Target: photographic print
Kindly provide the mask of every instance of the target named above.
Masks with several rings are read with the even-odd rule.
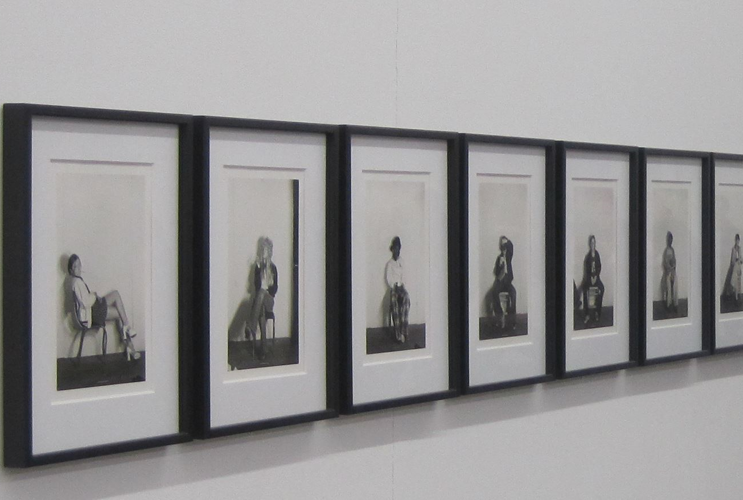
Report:
[[[479,221],[479,249],[480,295],[479,340],[486,340],[525,335],[528,333],[528,296],[530,245],[529,221],[530,203],[526,181],[518,176],[478,175]]]
[[[57,351],[57,391],[145,381],[146,337],[151,334],[149,328],[151,285],[149,279],[150,261],[150,179],[148,167],[139,165],[116,166],[59,162],[56,169],[56,197],[57,259],[58,318],[56,335]]]
[[[394,176],[384,173],[366,173],[366,199],[367,305],[366,354],[375,354],[425,348],[428,286],[426,277],[429,269],[428,259],[427,184],[424,176],[399,174]]]
[[[197,321],[200,333],[195,353],[202,368],[197,393],[197,436],[211,438],[337,416],[335,360],[337,290],[335,265],[339,248],[333,217],[337,219],[337,127],[313,124],[201,116],[197,121],[197,175],[202,181],[197,187],[196,206],[198,215],[195,229],[202,267],[199,281],[201,308]]]
[[[554,183],[556,143],[529,139],[463,134],[462,178],[463,226],[462,248],[465,255],[463,274],[464,305],[466,334],[463,338],[464,392],[471,393],[494,390],[504,386],[543,381],[553,376],[555,358],[553,336],[556,321],[548,321],[547,301],[553,289],[557,257],[553,220],[555,209],[551,197],[557,190]]]
[[[195,387],[191,379],[192,271],[192,174],[193,130],[190,116],[22,104],[3,105],[4,289],[3,362],[4,366],[5,466],[25,467],[190,441],[190,392]]]
[[[740,215],[743,211],[743,185],[731,183],[719,183],[715,194],[716,212],[716,238],[719,243],[716,249],[716,254],[718,274],[716,283],[721,284],[718,290],[721,314],[737,313],[743,311],[743,286],[741,277],[743,261],[743,253],[741,249],[741,235],[743,231],[743,220]]]
[[[341,291],[345,305],[342,316],[341,369],[342,373],[341,408],[342,413],[354,413],[445,398],[458,392],[457,371],[449,368],[456,359],[449,352],[461,336],[453,309],[460,288],[456,286],[458,255],[457,227],[451,226],[457,212],[457,167],[458,135],[453,133],[365,127],[343,126],[340,131],[341,189],[340,225],[341,247],[340,257]]]
[[[573,203],[571,209],[575,237],[573,243],[573,330],[586,330],[614,326],[614,287],[616,277],[617,213],[616,189],[615,182],[609,180],[575,179],[573,190]]]
[[[645,184],[642,188],[645,194],[646,222],[641,248],[645,258],[644,295],[644,349],[642,356],[642,363],[657,363],[680,357],[693,357],[706,353],[710,347],[712,326],[707,324],[714,306],[714,272],[712,266],[714,245],[706,243],[712,232],[711,223],[704,223],[706,203],[709,159],[707,154],[688,151],[660,150],[641,150],[641,167],[645,172]]]
[[[651,198],[653,205],[650,211],[652,215],[652,236],[648,242],[648,253],[657,257],[646,264],[651,274],[652,292],[652,320],[657,321],[688,317],[688,287],[690,263],[690,242],[689,195],[690,183],[676,182],[653,181],[650,187],[652,194]]]
[[[564,349],[558,356],[558,373],[565,377],[597,372],[622,369],[634,365],[639,355],[637,344],[637,303],[632,298],[640,282],[640,267],[638,258],[632,258],[632,250],[640,242],[638,201],[639,177],[639,150],[626,146],[579,143],[563,143],[558,152],[558,162],[564,170],[566,186],[564,204],[560,204],[559,215],[565,217],[565,229],[563,242],[564,256],[564,275],[561,269],[554,271],[563,276],[564,334]]]
[[[295,364],[299,363],[298,292],[299,257],[298,253],[299,180],[236,176],[231,179],[228,188],[228,256],[230,271],[228,277],[228,306],[230,322],[228,333],[228,364],[231,371]],[[253,169],[240,169],[249,172]]]

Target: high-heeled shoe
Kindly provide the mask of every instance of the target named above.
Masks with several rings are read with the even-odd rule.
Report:
[[[124,343],[127,359],[127,361],[138,360],[140,359],[141,355],[134,347],[131,339],[137,335],[132,328],[127,326],[122,329],[122,342]]]

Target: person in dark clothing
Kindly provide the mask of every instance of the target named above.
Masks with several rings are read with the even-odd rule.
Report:
[[[254,345],[257,334],[257,328],[260,328],[261,340],[257,354],[259,359],[265,359],[264,343],[266,338],[266,313],[273,312],[275,298],[278,288],[278,274],[276,266],[272,261],[273,243],[269,238],[262,238],[260,246],[261,252],[254,268],[254,284],[255,290],[252,304],[246,324],[246,337],[254,339]]]
[[[590,319],[590,311],[594,310],[594,317],[595,321],[599,321],[601,314],[603,298],[605,288],[600,278],[602,268],[600,255],[596,248],[596,239],[594,235],[590,235],[588,240],[589,250],[584,259],[583,264],[583,276],[581,286],[583,297],[584,319],[584,323],[588,323]],[[594,307],[589,307],[589,290],[594,287],[598,292],[595,297]]]
[[[676,262],[675,251],[673,247],[673,235],[669,230],[666,237],[667,245],[663,252],[662,261],[663,272],[661,280],[661,295],[667,312],[678,311],[678,295],[676,273]]]
[[[515,314],[516,308],[516,299],[517,295],[516,290],[512,283],[514,278],[512,265],[513,251],[513,243],[505,236],[501,236],[499,243],[500,253],[496,259],[494,268],[495,282],[493,288],[493,307],[496,314],[502,314],[501,318],[502,326],[505,327],[505,316],[508,314]],[[507,293],[509,297],[508,304],[504,312],[500,299],[500,293]],[[515,328],[515,321],[513,325]]]

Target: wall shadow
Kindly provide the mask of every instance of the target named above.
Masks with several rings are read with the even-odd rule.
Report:
[[[473,395],[437,402],[266,431],[82,461],[42,467],[27,471],[3,470],[0,475],[6,489],[13,495],[43,499],[74,497],[81,500],[106,498],[232,476],[318,459],[329,455],[387,447],[392,462],[396,443],[427,439],[448,431],[491,424],[553,412],[584,407],[609,401],[684,389],[694,385],[732,377],[743,377],[743,352],[627,370]]]

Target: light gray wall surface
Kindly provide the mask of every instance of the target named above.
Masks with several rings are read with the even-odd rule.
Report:
[[[177,1],[143,2],[4,0],[0,5],[0,102],[25,102],[287,120],[406,127],[736,153],[743,153],[743,4],[737,0],[640,1],[568,0],[561,2],[450,1],[434,0],[219,2]],[[59,499],[343,498],[364,499],[739,499],[743,490],[743,398],[743,356],[734,354],[499,392],[290,428],[21,471],[0,470],[0,499]]]

